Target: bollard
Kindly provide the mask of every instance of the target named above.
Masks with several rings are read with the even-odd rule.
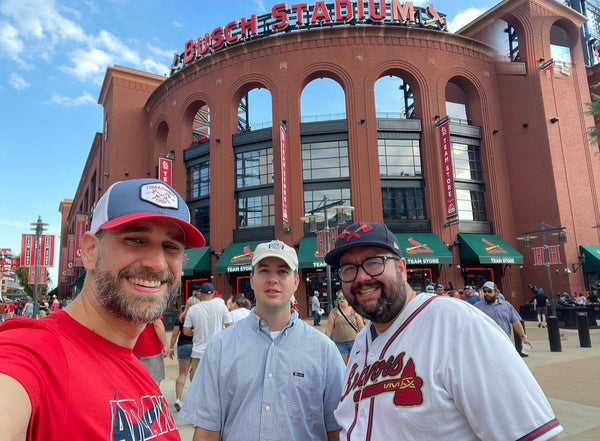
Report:
[[[580,347],[591,347],[591,342],[589,328],[588,320],[588,316],[587,312],[577,312],[577,325],[580,343]]]
[[[560,337],[560,333],[558,323],[558,318],[555,316],[547,316],[547,326],[550,349],[551,352],[561,352],[562,350]]]

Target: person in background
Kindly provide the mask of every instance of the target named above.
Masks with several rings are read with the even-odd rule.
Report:
[[[334,247],[325,257],[326,263],[337,269],[345,297],[353,308],[371,321],[357,336],[346,370],[344,388],[335,416],[341,426],[340,441],[401,439],[405,441],[442,440],[479,440],[492,441],[523,440],[556,441],[562,429],[541,389],[530,371],[503,332],[485,314],[462,301],[426,293],[417,295],[409,285],[406,264],[396,237],[383,223],[355,222],[340,232]]]
[[[215,440],[229,441],[264,440],[330,441],[338,440],[339,428],[332,415],[342,391],[343,361],[333,342],[322,333],[307,325],[290,306],[290,300],[299,285],[298,258],[294,249],[279,240],[257,245],[254,252],[250,281],[256,297],[256,305],[247,318],[218,334],[210,341],[187,395],[180,416],[195,426],[194,441]]]
[[[185,247],[204,247],[204,237],[190,222],[190,211],[183,198],[169,186],[157,179],[134,179],[117,182],[110,186],[96,203],[90,229],[82,235],[81,255],[86,274],[81,292],[68,307],[39,320],[13,318],[0,326],[0,423],[3,439],[14,441],[57,441],[67,439],[93,441],[147,439],[154,441],[177,441],[181,439],[167,402],[161,391],[144,366],[132,353],[132,349],[145,326],[160,317],[172,298],[179,293]]]
[[[491,318],[495,322],[497,323],[510,339],[511,335],[511,326],[517,334],[521,338],[522,342],[532,346],[531,342],[526,335],[522,324],[520,315],[510,303],[500,299],[498,295],[499,291],[494,282],[486,281],[482,288],[484,298],[474,305]]]
[[[186,315],[190,307],[200,302],[200,299],[192,295],[188,299],[183,310],[179,315],[176,323],[174,324],[169,347],[169,357],[173,360],[175,351],[175,344],[177,344],[178,374],[175,384],[176,398],[174,405],[175,409],[179,412],[181,410],[183,390],[190,369],[191,357],[193,342],[193,337],[183,334],[183,327]]]
[[[50,306],[50,312],[53,313],[61,309],[61,305],[59,301],[56,296],[55,294],[53,297],[53,300]]]
[[[159,317],[151,323],[148,323],[138,338],[133,350],[134,355],[139,358],[146,367],[159,387],[161,382],[165,378],[165,367],[164,360],[169,354],[169,348],[165,329],[162,317]]]
[[[247,317],[250,313],[251,306],[250,301],[243,296],[238,294],[232,298],[231,307],[229,311],[230,316],[232,320],[232,325],[239,321]]]
[[[480,300],[481,300],[479,296],[475,294],[472,286],[468,285],[464,287],[464,297],[461,299],[473,305],[479,301]]]
[[[581,291],[575,301],[575,304],[578,306],[586,306],[589,304],[588,300]]]
[[[329,315],[325,335],[333,339],[341,354],[345,364],[347,364],[350,352],[357,334],[364,327],[364,323],[362,317],[354,311],[352,307],[348,304],[341,289],[337,294],[337,305]]]
[[[547,312],[547,306],[548,300],[547,296],[543,292],[543,288],[536,288],[537,293],[534,296],[533,305],[534,311],[536,311],[538,323],[538,327],[546,328]]]
[[[194,379],[195,372],[203,356],[208,342],[218,333],[227,327],[231,326],[232,322],[229,312],[225,303],[221,298],[214,298],[214,285],[209,282],[203,282],[198,289],[200,301],[189,309],[184,322],[183,333],[188,336],[193,336],[193,344],[191,357],[190,376],[190,381]]]
[[[321,317],[322,315],[322,311],[319,298],[319,291],[315,290],[313,293],[311,300],[311,309],[313,317],[313,326],[320,326]]]

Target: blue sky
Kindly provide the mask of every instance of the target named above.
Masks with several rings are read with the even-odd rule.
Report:
[[[13,253],[19,254],[21,234],[30,233],[31,224],[40,216],[48,225],[47,234],[60,235],[60,220],[59,205],[62,200],[73,198],[95,133],[102,130],[102,108],[96,103],[106,68],[112,65],[119,65],[163,75],[168,72],[174,52],[182,52],[184,43],[232,20],[268,12],[279,0],[225,0],[216,2],[198,0],[0,0],[0,161],[5,189],[0,204],[0,248],[12,248]],[[475,9],[471,0],[439,0],[432,2],[437,11],[447,14],[451,31],[456,30],[499,2],[492,0],[479,0]],[[58,261],[58,249],[51,277],[56,285]],[[428,2],[416,0],[413,4],[423,6]]]

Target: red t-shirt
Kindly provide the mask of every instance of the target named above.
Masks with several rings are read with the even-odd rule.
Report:
[[[138,357],[153,356],[162,353],[163,345],[154,328],[153,323],[148,323],[140,335],[133,349],[133,354]]]
[[[77,440],[145,440],[162,441],[181,440],[166,400],[144,365],[135,357],[130,349],[114,344],[72,319],[63,309],[40,320],[16,317],[0,325],[0,372],[14,378],[23,386],[30,398],[32,413],[27,439],[33,441],[58,441],[67,438]]]

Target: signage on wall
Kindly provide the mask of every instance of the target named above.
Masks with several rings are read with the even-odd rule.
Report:
[[[175,54],[171,68],[171,74],[192,62],[206,57],[226,48],[249,41],[285,32],[294,32],[308,30],[325,26],[354,26],[377,25],[412,26],[447,31],[446,14],[438,13],[432,3],[422,7],[416,6],[411,2],[401,2],[397,0],[365,0],[361,1],[338,0],[334,2],[316,1],[312,6],[307,3],[295,3],[288,8],[286,3],[279,3],[273,6],[270,12],[259,16],[255,14],[232,21],[185,43],[183,53]]]
[[[445,208],[446,219],[455,218],[458,214],[456,204],[456,198],[453,171],[452,157],[449,127],[449,121],[448,117],[444,117],[444,118],[436,122],[440,141],[441,155],[441,162],[443,177]]]
[[[172,159],[165,157],[159,157],[159,179],[166,183],[167,185],[172,186]]]
[[[280,125],[280,138],[281,168],[282,190],[282,212],[283,230],[290,232],[289,222],[288,209],[288,199],[287,176],[287,163],[286,159],[287,151],[286,153],[287,131],[286,126],[283,120]]]

